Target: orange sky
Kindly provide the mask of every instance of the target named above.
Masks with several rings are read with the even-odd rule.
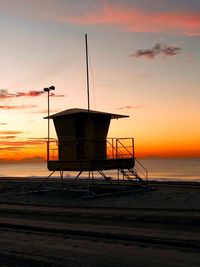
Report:
[[[55,86],[56,90],[50,98],[50,109],[52,114],[70,108],[78,107],[87,108],[84,34],[87,32],[89,41],[91,108],[97,110],[128,115],[131,117],[120,120],[113,120],[109,132],[109,137],[134,137],[136,157],[200,157],[200,107],[199,103],[200,95],[199,85],[200,81],[199,71],[200,67],[200,2],[193,0],[163,0],[162,5],[156,0],[147,1],[131,0],[101,1],[95,0],[75,1],[47,0],[35,1],[18,0],[0,2],[1,44],[0,42],[1,60],[0,68],[1,74],[0,99],[1,120],[0,125],[0,160],[46,157],[47,121],[43,119],[47,114],[47,96],[43,91],[43,87]],[[55,132],[51,123],[51,136],[56,137]]]

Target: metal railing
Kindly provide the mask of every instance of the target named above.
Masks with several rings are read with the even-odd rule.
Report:
[[[134,138],[107,138],[105,142],[101,140],[100,141],[96,140],[85,140],[87,139],[78,140],[81,142],[75,141],[64,142],[60,145],[57,140],[53,140],[49,141],[49,160],[54,161],[60,160],[59,159],[59,151],[64,150],[72,151],[76,149],[79,151],[80,156],[79,160],[83,159],[83,160],[87,159],[85,155],[84,158],[80,158],[83,151],[86,151],[91,149],[95,150],[97,146],[105,146],[105,155],[101,158],[108,159],[133,158],[134,158]],[[94,159],[96,158],[94,154]]]
[[[51,160],[55,161],[58,160],[58,141],[56,140],[51,141],[53,140],[49,141],[46,142],[49,143],[47,147],[47,150],[49,147],[49,152],[46,154],[50,157],[46,159],[49,160],[47,161]]]
[[[134,138],[109,138],[105,141],[107,141],[107,157],[110,158],[114,159],[121,158],[134,158]]]

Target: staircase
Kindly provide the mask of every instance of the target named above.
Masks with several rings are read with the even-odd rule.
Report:
[[[107,157],[110,158],[122,159],[127,158],[134,158],[135,162],[135,164],[134,168],[128,169],[119,169],[119,170],[122,175],[124,181],[124,177],[125,178],[133,184],[136,185],[136,184],[140,185],[147,186],[148,174],[148,172],[146,168],[135,158],[134,153],[134,139],[132,138],[111,138],[107,139]]]
[[[134,169],[130,169],[124,170],[126,169],[121,169],[120,171],[123,176],[124,177],[128,180],[135,183],[136,182],[141,182],[143,183],[144,181],[135,171]]]
[[[135,164],[134,168],[128,169],[120,169],[120,171],[123,176],[123,178],[125,178],[135,185],[136,184],[144,185],[145,186],[147,185],[148,173],[147,169],[136,159],[135,160]]]

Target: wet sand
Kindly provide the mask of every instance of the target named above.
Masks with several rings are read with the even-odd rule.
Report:
[[[43,188],[45,192],[36,192],[41,181],[34,179],[21,179],[0,179],[0,266],[102,266],[167,266],[200,266],[200,186],[196,183],[155,183],[151,186],[156,190],[136,192],[91,199],[83,199],[80,192],[67,192],[59,190],[60,185],[57,180],[48,181]]]

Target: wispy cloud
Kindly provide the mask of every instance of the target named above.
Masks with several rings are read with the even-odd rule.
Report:
[[[166,57],[174,56],[180,53],[182,49],[180,47],[174,46],[169,46],[165,44],[161,43],[157,43],[150,49],[140,49],[135,52],[135,53],[130,55],[131,57],[135,57],[139,58],[141,57],[149,59],[153,59],[160,55]]]
[[[23,92],[9,93],[7,89],[0,89],[0,99],[14,98],[25,97],[37,97],[45,94],[45,92],[43,91],[32,90],[27,92]],[[54,93],[50,93],[50,96],[53,97],[63,97],[66,95],[58,95]]]
[[[137,105],[133,106],[127,105],[128,106],[123,106],[116,108],[120,110],[125,109],[140,109],[145,107],[145,105]]]
[[[141,9],[128,7],[123,5],[104,4],[102,9],[95,12],[88,13],[82,14],[78,16],[70,16],[57,18],[64,22],[70,22],[75,24],[86,25],[113,25],[119,27],[123,30],[127,31],[136,32],[158,32],[175,33],[194,36],[200,36],[200,11],[173,11],[163,12],[159,11],[155,12],[147,11]]]
[[[65,95],[61,94],[50,93],[50,97],[65,97]]]
[[[47,109],[43,109],[41,110],[33,110],[28,112],[30,113],[43,114],[47,114],[48,112],[48,110]],[[50,112],[51,110],[51,114],[55,112],[58,112],[60,110],[56,109],[51,109]]]
[[[3,123],[5,122],[1,123],[0,124],[1,125],[7,125],[7,123]]]
[[[30,97],[34,97],[42,95],[45,92],[43,91],[36,91],[22,92],[18,92],[13,94],[9,93],[7,89],[1,89],[0,92],[0,99],[13,98],[23,97],[27,96]]]
[[[47,139],[46,137],[36,138],[21,139],[17,139],[19,133],[20,134],[24,132],[16,131],[0,131],[0,144],[1,150],[5,150],[5,151],[21,149],[21,150],[33,148],[44,148],[46,145]],[[51,141],[55,141],[57,139],[53,138],[50,138]]]
[[[10,159],[0,158],[0,163],[6,164],[19,163],[19,162],[22,163],[33,163],[44,162],[47,160],[44,157],[36,156],[32,157],[30,157],[19,159]],[[6,151],[15,151],[19,152],[20,148],[18,147],[9,147],[7,148],[6,149]],[[5,151],[5,149],[5,148],[0,148],[0,151]]]
[[[6,135],[14,135],[24,133],[23,131],[18,131],[10,130],[6,130],[4,131],[0,131],[0,136],[1,134]]]
[[[170,11],[153,11],[142,8],[134,7],[134,3],[128,6],[127,4],[116,4],[108,3],[105,1],[98,1],[97,9],[91,8],[83,8],[80,4],[80,8],[72,9],[73,4],[69,4],[65,5],[53,0],[33,1],[29,1],[21,0],[16,2],[16,3],[11,0],[0,1],[0,8],[13,15],[43,21],[52,21],[69,24],[86,25],[109,25],[114,26],[123,31],[140,32],[159,32],[174,33],[192,36],[200,36],[200,10],[185,10],[180,3],[180,8],[173,10],[173,6]]]
[[[28,140],[34,140],[39,141],[46,142],[48,139],[47,137],[43,137],[39,138],[28,138]],[[48,138],[50,139],[48,140],[55,141],[58,139],[54,138]]]
[[[21,109],[26,109],[38,107],[39,106],[33,105],[20,105],[16,106],[6,105],[2,105],[1,104],[0,109],[10,110]]]
[[[11,135],[7,136],[0,136],[0,139],[15,139],[17,137],[14,135]]]
[[[28,146],[44,145],[45,145],[45,144],[44,140],[30,140],[14,141],[8,141],[2,140],[4,141],[0,141],[0,145],[7,146],[23,147]]]
[[[17,147],[14,146],[12,147],[0,147],[0,150],[6,151],[10,151],[21,150],[21,147],[15,146]],[[1,146],[1,142],[0,144]]]

